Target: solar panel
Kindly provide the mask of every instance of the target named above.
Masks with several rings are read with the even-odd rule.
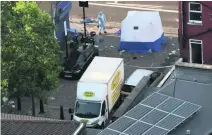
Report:
[[[173,113],[174,114],[187,118],[197,111],[198,109],[199,111],[199,106],[196,105],[188,102],[185,102],[183,105],[176,109]]]
[[[158,122],[167,115],[169,114],[158,110],[154,110],[154,109],[144,117],[140,120],[148,123],[149,123],[153,125],[157,123]]]
[[[148,113],[153,109],[151,108],[146,106],[140,105],[136,105],[138,106],[134,106],[136,107],[134,108],[125,114],[125,116],[127,116],[135,119],[139,119]]]
[[[131,125],[137,121],[130,118],[124,117],[122,117],[115,122],[111,124],[108,128],[121,132],[122,132],[126,129]]]
[[[151,125],[149,125],[145,123],[142,122],[138,122],[136,123],[131,127],[124,132],[125,133],[129,135],[138,135],[142,134],[148,130],[150,127],[151,129]]]
[[[147,131],[143,134],[141,135],[163,135],[168,134],[168,131],[157,127],[153,127]]]
[[[170,113],[177,107],[184,103],[184,101],[173,98],[170,98],[167,100],[162,104],[157,107],[159,109]]]
[[[156,92],[151,95],[145,99],[139,104],[125,114],[116,121],[106,128],[106,129],[99,133],[99,135],[118,135],[116,134],[123,135],[163,135],[167,134],[177,127],[179,125],[184,122],[187,118],[191,116],[201,108],[201,106],[185,101],[175,98]]]
[[[155,107],[162,103],[163,101],[164,103],[164,99],[165,101],[168,97],[168,96],[155,93],[154,93],[146,99],[141,102],[141,104],[143,104],[151,107]]]
[[[164,128],[170,130],[172,130],[177,126],[182,123],[185,119],[185,118],[180,117],[170,114],[169,115],[159,122],[156,126]]]

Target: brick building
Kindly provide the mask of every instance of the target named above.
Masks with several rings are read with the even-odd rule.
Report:
[[[179,1],[179,32],[180,50],[180,54],[184,61],[186,62],[204,64],[212,64],[212,1],[201,1],[197,2],[185,1]]]
[[[50,14],[52,17],[52,1],[36,1],[36,2],[40,8],[40,9],[44,10]]]

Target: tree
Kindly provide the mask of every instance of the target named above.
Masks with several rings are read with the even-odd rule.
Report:
[[[8,82],[9,74],[7,73],[10,73],[12,63],[9,60],[11,56],[8,54],[10,54],[8,50],[10,48],[4,47],[7,46],[10,37],[9,32],[9,30],[7,26],[7,23],[4,23],[8,20],[12,19],[13,13],[11,9],[15,4],[15,2],[4,1],[2,2],[1,3],[1,32],[4,34],[1,34],[2,43],[1,48],[2,53],[1,66],[1,98],[2,104],[6,104],[5,103],[10,95],[8,88]]]
[[[26,93],[30,93],[32,97],[33,115],[35,115],[34,108],[34,95],[42,99],[45,97],[43,93],[51,90],[57,87],[58,79],[58,75],[62,68],[59,65],[59,46],[57,40],[54,36],[54,31],[55,27],[48,13],[41,11],[37,4],[34,2],[28,2],[20,1],[16,2],[10,10],[12,10],[13,15],[10,20],[6,18],[5,22],[7,25],[9,38],[4,39],[6,42],[2,45],[4,57],[2,57],[3,61],[8,61],[8,66],[10,70],[4,69],[5,71],[9,73],[8,78],[8,86],[9,92],[14,94],[19,97]],[[4,42],[2,38],[2,43]]]

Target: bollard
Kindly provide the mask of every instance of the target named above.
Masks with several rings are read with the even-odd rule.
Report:
[[[64,120],[64,115],[63,106],[60,106],[60,119],[63,120]]]
[[[73,109],[69,108],[69,112],[71,117],[71,120],[73,120]]]

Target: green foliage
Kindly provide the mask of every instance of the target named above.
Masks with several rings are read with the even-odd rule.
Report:
[[[33,93],[41,96],[43,91],[49,91],[56,87],[57,87],[58,75],[61,69],[59,65],[59,46],[55,37],[54,36],[54,31],[55,27],[48,13],[41,11],[38,6],[35,2],[28,2],[21,1],[17,2],[2,2],[2,19],[5,25],[1,25],[1,28],[3,28],[2,35],[6,35],[2,39],[2,62],[1,62],[3,74],[2,73],[2,78],[6,79],[8,83],[8,93],[10,94],[21,95],[25,93]]]

